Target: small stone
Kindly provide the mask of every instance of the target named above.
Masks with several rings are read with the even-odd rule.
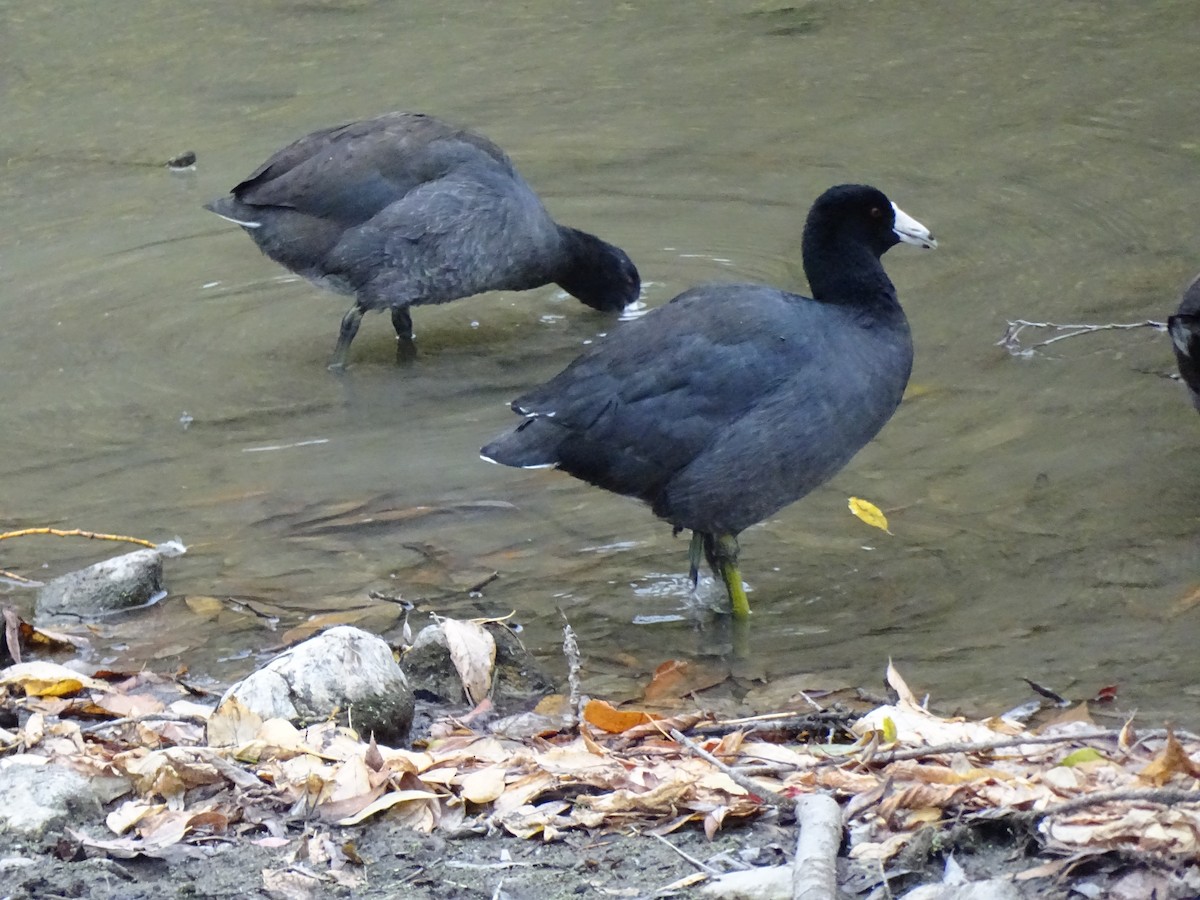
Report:
[[[88,780],[73,770],[52,764],[42,765],[21,764],[14,761],[0,769],[0,796],[5,800],[0,806],[0,829],[39,839],[49,831],[57,829],[68,823],[77,829],[84,818],[100,816],[100,805]]]
[[[339,722],[353,727],[364,739],[373,736],[381,744],[395,746],[405,741],[412,723],[414,700],[405,675],[395,661],[388,644],[378,637],[353,626],[335,626],[285,651],[227,691],[213,716],[220,719],[225,702],[234,699],[263,719],[284,718],[301,728],[336,716]]]
[[[162,579],[164,556],[178,555],[185,551],[181,544],[171,542],[158,547],[140,550],[102,561],[84,569],[58,577],[39,589],[35,607],[35,621],[39,624],[90,621],[118,611],[149,605],[165,596]]]

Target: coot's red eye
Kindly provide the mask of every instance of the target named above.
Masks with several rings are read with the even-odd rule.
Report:
[[[882,218],[883,214],[882,210],[878,207],[873,207],[870,211],[871,217],[878,219]]]

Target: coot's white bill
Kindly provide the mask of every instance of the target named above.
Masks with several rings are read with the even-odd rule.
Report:
[[[901,241],[919,246],[928,249],[937,247],[937,241],[933,238],[929,229],[903,211],[893,201],[892,205],[895,221],[893,229]]]

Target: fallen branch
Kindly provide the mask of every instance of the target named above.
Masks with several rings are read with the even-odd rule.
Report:
[[[1149,320],[1133,323],[1079,324],[1059,324],[1051,322],[1035,322],[1019,319],[1007,322],[1007,328],[1004,335],[995,345],[1004,347],[1012,356],[1032,356],[1037,348],[1047,346],[1058,341],[1085,334],[1113,330],[1127,330],[1150,327],[1160,331],[1166,331],[1166,323]],[[1021,346],[1020,333],[1026,328],[1053,329],[1062,333],[1040,342],[1033,344],[1026,348]]]
[[[771,790],[738,772],[689,739],[676,729],[671,729],[669,733],[672,738],[689,749],[692,753],[708,762],[726,775],[738,785],[763,800],[766,804],[774,806],[790,814],[794,814],[797,804],[794,799]]]
[[[1033,744],[1053,744],[1092,740],[1117,740],[1120,732],[1113,730],[1104,730],[1091,732],[1048,736],[1026,736],[987,742],[956,742],[899,750],[876,752],[866,763],[883,765],[902,760],[921,759],[931,756],[955,753],[984,753],[999,749],[1004,749]],[[863,762],[854,755],[832,756],[816,762],[814,766],[838,765],[848,761]]]
[[[837,896],[837,858],[842,839],[841,810],[835,799],[828,794],[808,794],[801,798],[796,808],[799,833],[792,871],[792,900],[826,900]]]
[[[80,728],[82,734],[94,734],[106,730],[126,725],[152,721],[166,723],[193,724],[203,726],[207,724],[207,717],[196,715],[176,715],[160,713],[153,713],[142,715],[118,718],[106,720]]]
[[[1182,803],[1200,803],[1200,790],[1188,790],[1173,788],[1148,788],[1144,789],[1122,789],[1095,793],[1054,804],[1043,809],[1019,814],[1019,818],[1035,821],[1052,816],[1066,815],[1095,806],[1119,802],[1146,802],[1164,805],[1172,805]]]
[[[160,546],[156,543],[128,536],[93,532],[79,529],[63,530],[46,527],[25,529],[0,534],[0,540],[32,535],[50,535],[60,537],[82,537],[90,539],[123,542],[131,543],[153,549]]]

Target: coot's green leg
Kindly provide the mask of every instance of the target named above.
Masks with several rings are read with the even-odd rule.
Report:
[[[411,315],[407,306],[397,306],[391,308],[391,318],[397,337],[397,350],[396,359],[398,364],[412,361],[416,355],[416,349],[413,336]]]
[[[350,345],[358,331],[364,311],[359,305],[355,303],[345,315],[342,320],[338,340],[328,368],[336,370],[341,370],[345,368]]]
[[[689,547],[689,575],[693,589],[698,585],[699,571],[699,566],[706,553],[706,540],[708,536],[701,532],[693,531]]]
[[[731,614],[736,618],[744,618],[750,616],[750,609],[738,566],[739,547],[736,535],[730,534],[710,536],[706,543],[706,554],[715,574],[719,575],[725,586],[730,603]]]

